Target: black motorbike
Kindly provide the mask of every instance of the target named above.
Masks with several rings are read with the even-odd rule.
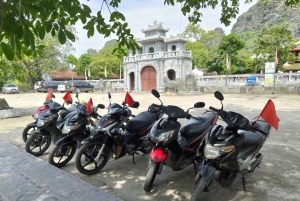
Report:
[[[209,186],[213,180],[217,181],[222,187],[229,187],[235,179],[238,173],[241,173],[244,189],[246,191],[244,176],[248,173],[254,171],[261,163],[263,155],[259,152],[269,135],[271,130],[271,125],[262,119],[255,122],[256,118],[249,122],[247,118],[238,113],[223,110],[223,106],[222,101],[224,98],[220,92],[216,91],[214,96],[221,101],[222,107],[221,109],[210,107],[211,110],[217,112],[218,116],[226,122],[227,126],[215,125],[209,134],[207,134],[201,143],[198,154],[200,155],[204,154],[205,158],[199,168],[199,174],[195,177],[196,186],[192,194],[190,201],[200,200],[203,192],[207,192]]]
[[[32,132],[30,136],[27,140],[25,146],[25,151],[33,155],[38,156],[42,155],[49,147],[51,143],[51,139],[55,143],[62,135],[61,131],[64,124],[65,119],[67,119],[72,112],[77,112],[72,110],[68,110],[63,106],[51,99],[46,102],[49,108],[40,114],[37,120],[36,125],[37,129]]]
[[[167,115],[167,118],[163,118],[156,122],[150,131],[149,138],[151,142],[155,145],[151,152],[149,166],[144,188],[145,192],[150,192],[156,175],[161,173],[164,164],[169,167],[174,171],[178,171],[183,169],[193,163],[196,172],[196,164],[202,160],[202,158],[196,156],[196,151],[206,133],[210,131],[210,130],[219,118],[215,112],[206,112],[203,114],[196,117],[192,116],[189,112],[191,108],[186,111],[176,106],[171,105],[165,106],[160,99],[160,93],[153,89],[152,94],[161,101],[161,105],[155,105],[156,107],[161,108],[162,112]],[[179,118],[186,118],[190,120],[183,126],[176,120]],[[205,106],[206,103],[200,102],[195,103],[193,108],[201,108]]]
[[[83,140],[95,132],[94,122],[93,119],[97,119],[102,117],[97,113],[98,108],[104,109],[105,107],[102,103],[92,107],[91,113],[86,112],[86,105],[82,103],[77,103],[76,107],[78,112],[72,114],[65,122],[62,131],[63,137],[57,141],[51,150],[48,156],[48,163],[60,168],[64,166],[72,159],[76,152],[76,148],[80,148],[80,144],[82,140]],[[77,100],[78,98],[78,94],[76,94]]]
[[[132,115],[130,110],[125,104],[121,105],[114,103],[108,107],[108,112],[101,120],[97,122],[95,134],[89,137],[82,142],[84,144],[79,150],[75,157],[76,166],[79,172],[87,175],[91,175],[99,172],[106,164],[110,155],[114,155],[115,160],[127,154],[133,155],[133,163],[134,161],[134,154],[138,154],[137,150],[145,153],[149,153],[153,145],[148,140],[147,136],[151,128],[156,121],[162,117],[163,113],[158,109],[153,106],[150,106],[147,111],[143,112],[136,116]],[[138,107],[139,103],[134,101],[130,107]],[[126,126],[124,132],[118,128],[126,123]],[[129,117],[135,117],[133,118],[129,120]]]

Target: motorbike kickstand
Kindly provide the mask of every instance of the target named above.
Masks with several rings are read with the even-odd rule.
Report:
[[[197,162],[195,161],[193,161],[194,168],[195,174],[196,176],[197,174]]]
[[[243,174],[242,180],[244,191],[247,191],[246,186],[246,180]]]
[[[138,152],[133,152],[135,153],[132,153],[133,160],[133,164],[137,164],[135,162],[135,159],[134,154],[140,155],[139,154]]]

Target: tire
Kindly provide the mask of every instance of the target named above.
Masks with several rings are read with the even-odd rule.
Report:
[[[35,127],[32,127],[26,126],[23,131],[22,136],[24,142],[26,143],[27,139],[29,138],[31,134],[35,129]]]
[[[150,167],[147,174],[146,179],[144,186],[144,191],[149,192],[151,191],[152,187],[152,185],[157,174],[157,170],[160,163],[153,162],[151,159],[150,166]]]
[[[75,154],[77,146],[77,144],[69,144],[71,145],[62,146],[54,145],[48,156],[48,163],[59,168],[64,166],[72,159]]]
[[[190,201],[200,201],[201,197],[200,197],[203,193],[203,192],[210,181],[204,180],[202,177],[199,182],[196,185],[191,197]]]
[[[76,92],[80,93],[81,90],[78,88],[76,88],[75,91]]]
[[[42,136],[40,135],[31,135],[27,140],[25,146],[25,151],[35,156],[39,156],[43,154],[49,147],[51,143],[51,135]],[[36,148],[37,150],[37,151],[35,150]]]
[[[102,153],[98,161],[94,163],[94,157],[96,157],[99,151],[102,146],[102,142],[93,142],[85,144],[84,144],[78,151],[75,158],[76,167],[79,172],[86,175],[92,175],[97,173],[102,169],[103,169],[107,162],[109,158],[110,152],[109,147],[105,146]],[[97,162],[99,161],[100,159],[100,163]]]

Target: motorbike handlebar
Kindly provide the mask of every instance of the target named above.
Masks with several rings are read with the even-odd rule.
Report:
[[[219,112],[219,109],[213,108],[215,107],[210,106],[209,109],[215,111],[215,112]]]

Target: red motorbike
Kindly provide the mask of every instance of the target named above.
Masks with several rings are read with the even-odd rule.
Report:
[[[198,148],[203,137],[208,133],[218,120],[218,116],[216,112],[211,111],[207,111],[202,115],[195,117],[189,114],[189,108],[186,113],[183,109],[176,106],[169,105],[165,106],[160,99],[160,93],[153,89],[152,94],[161,101],[161,105],[154,105],[160,108],[165,115],[169,116],[166,118],[162,118],[154,124],[150,132],[149,139],[155,146],[150,153],[150,158],[149,169],[144,186],[144,190],[149,193],[152,189],[152,185],[157,174],[160,174],[164,165],[172,168],[175,172],[183,169],[193,163],[196,172],[197,163],[203,160],[203,157],[195,155]],[[186,118],[190,120],[183,126],[176,120],[179,118]],[[205,103],[201,102],[195,103],[193,108],[201,108],[205,106]]]

